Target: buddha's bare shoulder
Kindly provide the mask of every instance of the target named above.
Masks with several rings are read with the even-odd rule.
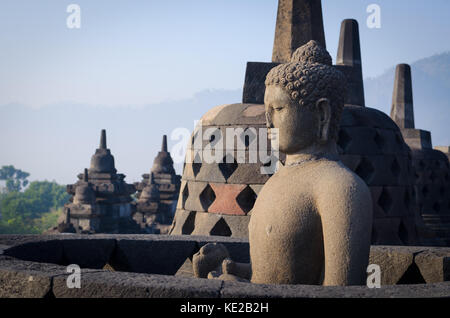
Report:
[[[316,194],[317,202],[320,203],[327,202],[326,205],[343,206],[349,207],[352,206],[358,206],[371,207],[372,204],[370,190],[364,181],[356,174],[349,169],[340,161],[324,161],[317,164],[315,168],[314,179],[314,193]],[[366,210],[370,210],[368,207]]]

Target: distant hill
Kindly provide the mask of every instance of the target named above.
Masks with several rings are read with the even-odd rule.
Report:
[[[445,53],[422,59],[411,64],[412,71],[415,124],[416,128],[432,131],[432,145],[450,145],[450,52]],[[395,74],[395,66],[388,70],[378,77],[365,79],[364,83],[365,87],[365,91],[366,105],[381,110],[389,115],[391,107],[392,99],[393,86]]]
[[[118,171],[127,175],[126,182],[140,181],[141,174],[149,172],[155,157],[160,149],[162,134],[167,134],[169,150],[177,141],[170,138],[172,131],[181,127],[193,131],[194,120],[198,120],[208,110],[217,105],[240,102],[242,97],[242,89],[234,90],[205,90],[188,99],[171,101],[139,107],[103,107],[81,104],[62,103],[34,109],[25,105],[13,104],[0,106],[0,165],[11,165],[31,173],[30,180],[54,180],[61,184],[76,182],[76,175],[88,167],[90,159],[99,143],[100,129],[107,129],[108,146],[115,157]],[[412,64],[416,127],[432,131],[433,145],[450,145],[450,52],[421,60]],[[390,113],[394,76],[394,67],[378,77],[365,80],[366,105]],[[182,162],[175,165],[177,172],[181,174]]]
[[[84,168],[89,168],[90,158],[99,144],[100,130],[104,128],[107,130],[107,143],[114,156],[118,172],[126,174],[128,182],[141,180],[141,174],[150,172],[154,159],[161,147],[162,135],[167,133],[169,150],[177,141],[171,140],[171,133],[177,128],[185,128],[192,132],[195,120],[200,120],[202,115],[214,106],[240,102],[242,98],[242,90],[205,90],[188,99],[171,101],[139,107],[111,107],[64,103],[34,109],[26,105],[12,104],[0,106],[0,166],[11,164],[30,173],[30,180],[54,180],[61,184],[75,182],[77,174],[82,172]],[[174,166],[181,174],[182,162]]]

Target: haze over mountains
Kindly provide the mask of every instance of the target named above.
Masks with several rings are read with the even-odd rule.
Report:
[[[163,133],[168,135],[169,150],[181,140],[171,140],[171,133],[177,128],[185,128],[192,132],[194,124],[206,111],[217,105],[241,102],[242,89],[234,90],[205,90],[186,100],[171,101],[139,107],[131,105],[127,107],[105,107],[67,103],[62,103],[36,108],[18,104],[0,105],[0,165],[13,164],[18,168],[31,173],[30,180],[54,180],[62,184],[75,182],[77,174],[89,165],[90,158],[98,146],[101,129],[106,129],[108,146],[114,155],[118,172],[127,174],[127,182],[140,181],[142,173],[148,173],[160,148]],[[411,64],[412,68],[416,128],[431,130],[433,145],[450,145],[450,52],[423,59]],[[390,114],[394,75],[394,66],[378,77],[365,80],[365,89],[366,105]],[[182,161],[175,165],[177,173],[181,173]]]

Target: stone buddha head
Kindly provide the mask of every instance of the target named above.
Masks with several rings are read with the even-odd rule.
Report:
[[[336,141],[340,119],[344,104],[344,96],[346,96],[346,78],[342,73],[333,67],[331,57],[328,52],[315,41],[311,41],[294,52],[290,63],[282,64],[272,69],[266,77],[265,103],[267,124],[269,131],[274,128],[278,128],[279,144],[279,150],[287,154],[294,154],[315,145],[325,144],[331,141]]]

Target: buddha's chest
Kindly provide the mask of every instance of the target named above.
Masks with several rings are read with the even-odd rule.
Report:
[[[309,182],[302,182],[302,180],[291,178],[291,180],[284,178],[284,180],[271,179],[265,186],[260,193],[252,211],[252,214],[249,226],[249,231],[259,237],[284,240],[288,237],[300,237],[306,239],[311,236],[315,236],[314,232],[320,230],[321,226],[314,199]]]

